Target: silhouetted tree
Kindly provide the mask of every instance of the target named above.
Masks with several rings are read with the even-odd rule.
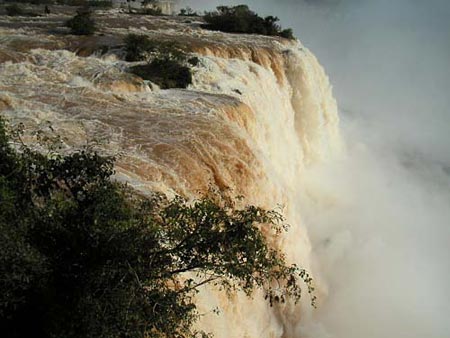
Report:
[[[0,120],[0,331],[4,337],[13,338],[32,337],[98,338],[149,337],[195,337],[201,333],[191,329],[198,316],[193,297],[202,285],[213,284],[228,290],[242,290],[249,295],[256,288],[264,288],[269,302],[282,302],[288,297],[298,300],[301,294],[299,281],[303,279],[312,293],[311,280],[304,270],[286,265],[283,256],[268,246],[259,226],[265,227],[275,234],[285,230],[281,214],[251,206],[236,210],[231,200],[205,197],[190,204],[180,196],[171,200],[160,194],[143,197],[125,185],[111,180],[114,169],[114,158],[101,156],[85,149],[62,155],[52,148],[46,153],[36,152],[21,142],[20,133],[16,134],[14,147],[3,120]],[[39,137],[45,141],[49,137]]]

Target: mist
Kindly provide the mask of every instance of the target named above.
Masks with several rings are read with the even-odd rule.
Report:
[[[292,27],[302,43],[313,51],[329,74],[340,109],[342,133],[347,145],[347,152],[338,160],[310,167],[305,174],[305,186],[299,189],[298,199],[313,245],[316,269],[329,293],[317,310],[298,324],[298,337],[325,338],[450,337],[450,299],[448,291],[450,284],[449,248],[450,236],[450,7],[449,1],[379,0],[276,0],[254,0],[245,2],[261,15],[278,15],[284,27]],[[184,1],[194,9],[211,9],[218,4],[237,4],[245,1],[214,1]]]

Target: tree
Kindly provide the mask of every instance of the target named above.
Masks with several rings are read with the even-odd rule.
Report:
[[[249,295],[256,288],[264,288],[269,302],[282,302],[288,297],[298,300],[301,294],[300,281],[305,281],[309,292],[313,291],[310,277],[301,268],[286,265],[283,256],[268,246],[259,226],[269,227],[275,234],[285,230],[280,213],[249,206],[241,209],[235,208],[231,200],[214,197],[205,197],[191,203],[180,197],[170,199],[156,192],[150,197],[141,196],[125,185],[111,180],[114,169],[114,160],[83,148],[68,154],[61,154],[53,147],[46,153],[35,151],[21,142],[20,132],[16,133],[14,146],[6,129],[4,120],[0,119],[0,288],[0,330],[5,337],[26,337],[195,337],[203,334],[192,329],[192,325],[198,317],[193,297],[202,285],[213,284],[225,290],[242,290]],[[49,138],[38,133],[38,139],[45,141]]]

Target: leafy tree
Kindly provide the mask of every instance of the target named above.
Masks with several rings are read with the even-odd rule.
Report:
[[[194,337],[206,335],[191,328],[198,316],[193,298],[203,284],[215,284],[226,291],[241,290],[250,295],[255,288],[264,288],[270,302],[282,302],[288,297],[298,300],[301,294],[300,281],[305,281],[309,292],[313,290],[310,277],[301,268],[286,265],[283,257],[268,246],[258,226],[270,227],[275,234],[285,230],[280,213],[251,206],[240,209],[234,207],[230,200],[206,197],[190,203],[180,197],[171,200],[160,194],[144,197],[124,185],[112,180],[114,159],[85,149],[62,155],[53,148],[45,153],[32,150],[21,141],[20,132],[16,133],[14,146],[6,129],[4,120],[0,119],[0,248],[0,330],[3,336],[12,338],[27,337],[93,337]],[[45,134],[38,134],[38,140],[47,141]]]
[[[237,33],[259,34],[273,36],[280,36],[285,38],[294,39],[291,29],[282,30],[278,23],[279,19],[273,16],[261,17],[249,9],[248,5],[238,5],[236,6],[219,6],[216,11],[206,13],[204,17],[207,24],[203,26],[204,28],[226,32]]]

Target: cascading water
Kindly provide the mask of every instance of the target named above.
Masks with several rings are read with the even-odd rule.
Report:
[[[57,131],[65,137],[68,146],[82,145],[89,139],[100,139],[101,146],[109,152],[120,155],[117,164],[117,178],[129,182],[141,191],[159,190],[169,194],[177,193],[192,197],[212,185],[233,195],[245,195],[245,202],[271,208],[280,205],[290,227],[289,232],[271,243],[283,252],[289,261],[314,272],[308,235],[302,220],[297,196],[304,185],[304,169],[310,164],[336,155],[342,150],[337,109],[327,77],[313,55],[298,43],[283,44],[274,39],[233,36],[208,32],[199,38],[205,41],[197,50],[200,62],[194,73],[194,84],[187,90],[153,91],[142,81],[123,72],[127,64],[112,57],[79,57],[69,51],[36,49],[20,55],[23,60],[17,63],[7,62],[0,64],[0,111],[16,121],[23,121],[29,126],[38,125],[50,120]],[[295,327],[303,313],[311,311],[307,292],[301,305],[286,304],[270,307],[259,292],[251,300],[242,294],[226,296],[209,287],[201,290],[198,299],[200,312],[204,314],[198,325],[218,337],[295,337]],[[320,296],[325,291],[316,275]],[[220,316],[211,312],[215,307],[219,308]],[[221,46],[208,40],[221,39]]]
[[[312,54],[300,44],[283,49],[282,57],[273,58],[271,54],[259,55],[259,60],[270,60],[267,64],[253,62],[255,51],[250,58],[246,50],[235,50],[234,54],[240,57],[229,59],[220,55],[220,51],[213,52],[202,59],[204,65],[196,75],[194,87],[207,92],[222,93],[234,96],[248,105],[254,117],[251,125],[238,127],[244,130],[267,175],[264,185],[258,184],[258,190],[253,194],[254,202],[267,206],[282,202],[287,220],[292,226],[288,235],[276,244],[286,255],[289,261],[298,263],[310,269],[310,246],[305,227],[302,223],[301,216],[296,198],[298,191],[302,186],[302,170],[309,163],[337,155],[342,150],[342,144],[339,134],[338,117],[336,103],[331,93],[331,88],[323,69]],[[214,333],[218,327],[224,328],[223,337],[294,337],[294,328],[301,315],[301,308],[285,306],[267,311],[267,304],[250,302],[240,298],[239,305],[233,304],[233,308],[218,318],[219,322],[208,315],[206,322]],[[280,77],[273,69],[285,69]],[[220,303],[214,302],[208,306],[217,305],[221,308]],[[242,309],[249,309],[248,313],[242,313]],[[218,298],[209,296],[205,299],[213,299]],[[264,310],[255,312],[255,308]],[[224,322],[224,316],[230,317]],[[265,53],[260,50],[255,53]]]

